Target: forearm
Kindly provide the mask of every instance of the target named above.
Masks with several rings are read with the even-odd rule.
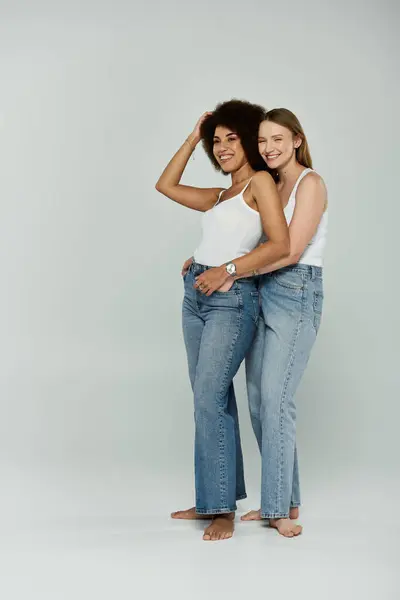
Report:
[[[266,274],[285,267],[290,265],[297,264],[299,256],[289,255],[268,265],[256,270],[256,274],[259,275]],[[255,271],[248,271],[248,272],[240,276],[240,278],[247,277],[255,276]],[[237,275],[235,279],[239,278]]]
[[[259,274],[264,274],[269,273],[287,266],[292,265],[298,262],[298,258],[290,254],[289,255],[275,262],[265,266],[263,268],[259,269]]]
[[[165,168],[156,185],[156,189],[161,192],[172,188],[179,185],[182,176],[186,166],[199,140],[192,133],[184,142]]]
[[[269,272],[264,269],[271,267],[272,270],[277,267],[272,268],[272,266],[289,259],[289,250],[290,250],[286,241],[278,242],[268,241],[260,245],[255,249],[244,256],[232,261],[236,267],[236,277],[245,277],[254,274],[254,271]]]

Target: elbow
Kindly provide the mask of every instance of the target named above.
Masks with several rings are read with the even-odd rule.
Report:
[[[288,265],[292,265],[298,263],[300,259],[302,254],[301,252],[297,252],[293,250],[291,251],[290,251],[287,257],[287,259]]]
[[[288,257],[290,261],[289,264],[290,265],[294,265],[299,262],[299,261],[301,257],[301,252],[291,252]]]
[[[168,197],[170,197],[172,191],[172,187],[167,184],[160,179],[159,179],[155,185],[155,189],[160,193]]]

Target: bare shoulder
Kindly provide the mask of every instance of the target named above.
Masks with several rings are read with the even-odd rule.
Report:
[[[304,176],[298,187],[296,195],[296,202],[300,205],[314,205],[315,207],[319,206],[326,210],[328,206],[328,197],[326,185],[322,177],[316,172],[312,171]]]
[[[252,190],[256,191],[266,187],[270,188],[272,187],[277,188],[273,178],[269,172],[265,171],[259,171],[252,177],[251,184]]]
[[[298,192],[304,192],[322,193],[326,195],[327,191],[325,183],[323,179],[319,174],[314,171],[310,171],[312,172],[307,173],[300,182],[298,186]]]
[[[214,192],[217,197],[217,199],[219,198],[221,194],[227,190],[227,188],[223,188],[219,187],[221,188],[214,188]]]

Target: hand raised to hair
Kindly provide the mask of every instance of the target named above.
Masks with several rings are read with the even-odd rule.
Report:
[[[212,115],[212,112],[208,111],[203,114],[199,119],[196,124],[193,131],[189,137],[189,141],[193,141],[197,144],[200,140],[201,139],[201,135],[200,131],[202,123],[211,115]]]

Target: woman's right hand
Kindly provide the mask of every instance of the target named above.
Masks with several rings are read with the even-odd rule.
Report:
[[[193,258],[191,257],[185,261],[182,268],[181,273],[183,277],[186,275],[193,261]]]
[[[197,144],[201,139],[201,135],[200,131],[202,123],[210,116],[213,115],[211,114],[213,113],[208,111],[203,114],[197,122],[195,126],[193,131],[189,137],[189,141],[190,140]]]

